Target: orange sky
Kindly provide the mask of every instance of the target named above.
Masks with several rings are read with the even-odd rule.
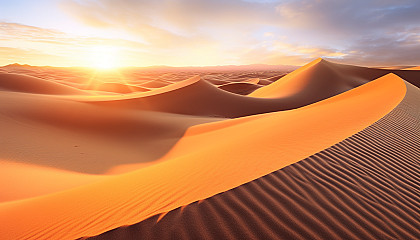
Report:
[[[420,2],[415,0],[397,1],[343,1],[323,0],[317,1],[291,0],[170,0],[157,1],[111,0],[35,0],[0,1],[0,65],[15,63],[37,65],[101,67],[105,68],[131,66],[169,65],[174,66],[234,65],[263,63],[270,64],[301,65],[317,57],[332,58],[336,61],[353,64],[378,66],[385,65],[420,65],[420,16]]]

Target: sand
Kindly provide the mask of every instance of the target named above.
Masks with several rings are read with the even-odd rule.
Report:
[[[169,212],[156,215],[134,225],[121,227],[89,239],[225,239],[412,239],[416,239],[420,236],[419,210],[418,203],[420,199],[417,186],[420,179],[418,175],[420,154],[418,150],[418,143],[420,139],[420,109],[417,105],[420,100],[420,90],[412,85],[407,84],[408,92],[404,99],[394,110],[372,125],[343,141],[298,162],[233,189],[216,195],[204,200],[180,207]]]
[[[416,67],[404,68],[404,70],[420,70],[420,66],[414,66]]]
[[[101,180],[106,178],[106,176],[86,174],[75,172],[62,170],[54,168],[41,166],[32,164],[20,163],[2,160],[0,163],[0,183],[1,189],[0,202],[12,201],[12,200],[29,198],[56,192],[88,184],[89,183]]]
[[[100,239],[143,236],[147,238],[275,238],[286,239],[293,237],[305,239],[311,236],[334,238],[405,238],[418,237],[416,214],[416,174],[418,147],[418,89],[407,82],[418,85],[419,72],[411,70],[388,70],[342,65],[319,59],[285,76],[278,73],[217,73],[192,76],[190,72],[164,74],[148,73],[141,77],[133,73],[125,82],[110,82],[102,88],[104,82],[92,79],[85,83],[74,79],[73,75],[90,76],[81,70],[68,70],[40,69],[8,67],[0,80],[0,129],[3,135],[0,146],[3,192],[0,198],[0,239],[70,239],[99,235]],[[373,204],[365,199],[383,199],[383,191],[387,192],[387,201]],[[244,91],[243,85],[255,87],[248,96]],[[208,81],[209,77],[220,82],[218,86]],[[25,71],[39,76],[23,75]],[[150,85],[154,77],[158,85]],[[362,172],[370,172],[368,179]]]

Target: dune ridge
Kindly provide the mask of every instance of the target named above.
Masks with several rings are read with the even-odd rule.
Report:
[[[298,162],[233,189],[203,200],[186,205],[166,213],[156,215],[134,225],[120,227],[97,236],[83,239],[243,239],[420,239],[420,194],[418,188],[419,181],[420,137],[420,90],[407,82],[407,93],[402,102],[386,116],[360,132],[324,150]]]

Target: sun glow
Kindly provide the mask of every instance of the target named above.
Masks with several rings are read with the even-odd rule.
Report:
[[[96,46],[92,48],[91,48],[89,52],[89,57],[86,59],[89,59],[89,66],[97,69],[106,70],[114,69],[120,67],[120,53],[118,48],[110,46]]]

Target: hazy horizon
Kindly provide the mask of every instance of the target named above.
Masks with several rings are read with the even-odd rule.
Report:
[[[271,64],[255,63],[253,64],[243,64],[233,65],[235,64],[227,65],[213,65],[191,66],[187,65],[185,66],[181,66],[161,65],[157,65],[135,66],[122,66],[117,68],[160,68],[158,67],[167,68],[207,68],[228,67],[241,67],[254,66],[275,67],[293,67],[297,68],[303,66],[301,65],[293,65],[275,64]],[[44,67],[65,68],[93,68],[95,67],[85,66],[80,66],[82,65],[76,66],[66,66],[44,65],[35,65],[23,63],[14,62],[12,63],[7,64],[3,65],[0,65],[0,67],[5,67],[15,65],[23,66],[40,67]]]

